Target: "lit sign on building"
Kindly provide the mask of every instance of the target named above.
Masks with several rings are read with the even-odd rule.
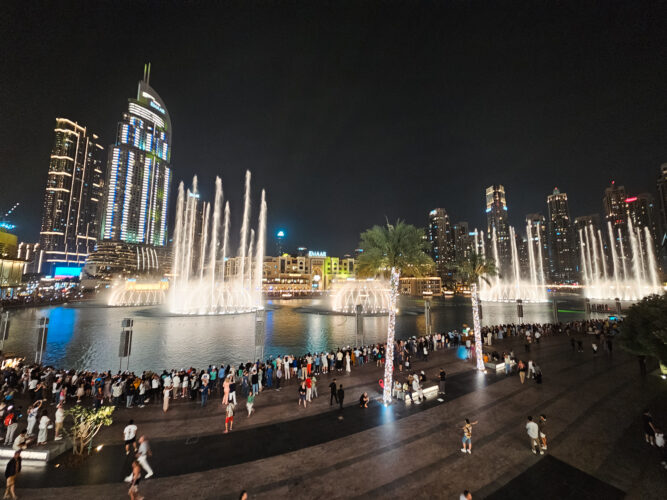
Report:
[[[81,275],[82,267],[68,267],[56,266],[54,273],[54,277],[57,279],[70,278],[74,277],[77,278]]]
[[[308,257],[326,257],[327,255],[326,251],[309,251],[308,253]]]
[[[281,238],[285,237],[285,232],[282,230],[280,230],[278,231],[276,236],[279,238]]]
[[[160,113],[165,114],[165,110],[155,101],[150,101],[150,106],[159,111]]]

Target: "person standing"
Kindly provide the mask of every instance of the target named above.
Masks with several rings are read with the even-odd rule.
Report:
[[[464,490],[461,494],[459,500],[472,500],[472,495],[469,490]]]
[[[62,404],[59,404],[56,410],[55,415],[55,441],[62,440],[62,436],[61,433],[63,428],[65,416],[65,412]]]
[[[47,439],[48,429],[50,425],[50,419],[45,410],[40,419],[39,424],[38,441],[37,445],[46,445]]]
[[[148,462],[148,457],[152,456],[152,452],[148,440],[142,435],[139,439],[139,447],[137,453],[137,460],[141,466],[146,472],[145,480],[151,477],[155,474]]]
[[[21,467],[22,463],[21,458],[21,450],[15,452],[13,457],[8,462],[5,469],[6,487],[3,499],[10,499],[15,500],[17,497],[15,493],[16,478],[21,471]]]
[[[299,396],[299,400],[298,403],[300,407],[303,402],[304,409],[305,408],[307,407],[307,391],[305,382],[301,382],[299,386],[298,392]]]
[[[651,446],[655,446],[655,440],[656,428],[653,422],[652,416],[648,409],[645,409],[642,417],[645,435],[645,439]]]
[[[533,420],[532,416],[527,416],[526,430],[529,437],[531,449],[534,454],[537,454],[539,449],[540,455],[545,453],[540,449],[539,436],[539,428],[537,424]]]
[[[464,426],[462,427],[463,433],[462,441],[463,445],[461,452],[471,454],[472,436],[472,426],[477,424],[479,421],[471,422],[467,417],[465,420]]]
[[[442,367],[439,374],[439,393],[444,395],[445,393],[446,377],[446,373],[445,371]]]
[[[311,403],[312,399],[312,381],[310,377],[310,375],[309,374],[306,378],[305,382],[306,390],[306,401]]]
[[[337,392],[338,402],[341,410],[343,409],[344,395],[344,391],[343,386],[344,385],[340,384]]]
[[[6,446],[11,446],[13,443],[15,433],[18,426],[16,413],[15,413],[14,409],[10,407],[4,419],[4,425],[6,429],[6,432],[4,444]]]
[[[255,398],[253,391],[250,391],[249,395],[248,396],[246,405],[248,414],[248,417],[250,417],[254,411],[253,407]]]
[[[204,381],[200,390],[201,394],[201,406],[202,408],[206,406],[210,388],[208,381]]]
[[[538,425],[539,434],[541,445],[541,450],[547,450],[546,424],[547,419],[545,415],[541,414],[539,418]]]
[[[234,404],[231,402],[227,404],[226,411],[225,425],[225,429],[224,433],[227,433],[232,430],[233,426],[234,412]]]
[[[165,384],[163,390],[163,412],[165,413],[167,412],[169,408],[169,404],[170,394],[172,388],[171,384],[167,385],[167,381],[165,379]]]
[[[332,382],[329,384],[330,390],[330,406],[332,406],[333,404],[334,399],[338,405],[337,388],[336,381],[335,377]]]
[[[527,368],[523,360],[519,360],[518,366],[518,370],[521,384],[525,383]]]
[[[126,455],[129,455],[131,445],[133,448],[135,453],[137,452],[136,437],[137,430],[137,426],[135,425],[133,420],[131,419],[128,424],[124,429],[123,434],[125,443]]]

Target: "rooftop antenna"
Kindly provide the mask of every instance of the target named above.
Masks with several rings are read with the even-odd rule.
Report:
[[[150,78],[151,64],[149,61],[148,66],[148,68],[146,82],[148,85],[150,82]]]
[[[145,82],[146,78],[147,68],[147,64],[145,62],[144,67],[143,79]]]

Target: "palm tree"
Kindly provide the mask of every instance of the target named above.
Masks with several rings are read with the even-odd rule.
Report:
[[[489,278],[498,274],[494,260],[489,260],[477,253],[471,253],[468,257],[458,262],[456,267],[458,276],[465,282],[470,283],[473,314],[473,320],[477,369],[481,371],[485,371],[482,348],[481,329],[479,314],[479,300],[477,287],[480,279],[490,284]]]
[[[376,225],[362,233],[359,246],[362,251],[357,266],[357,274],[362,277],[389,277],[391,287],[387,341],[385,353],[385,366],[383,401],[386,405],[391,403],[391,393],[393,381],[393,367],[396,308],[399,284],[401,274],[408,276],[420,276],[429,272],[433,267],[433,262],[427,253],[428,243],[425,238],[423,229],[407,224],[403,221],[397,220],[396,224],[392,225],[387,222],[386,226],[380,226]]]

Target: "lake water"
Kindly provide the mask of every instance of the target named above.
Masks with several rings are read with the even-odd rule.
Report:
[[[203,367],[210,364],[235,363],[254,359],[255,314],[247,314],[232,316],[168,316],[158,308],[114,308],[88,303],[53,307],[11,310],[9,339],[5,342],[4,351],[24,356],[29,362],[34,360],[38,334],[37,327],[40,316],[50,319],[44,363],[66,368],[105,370],[117,370],[119,366],[118,352],[122,318],[134,318],[133,343],[129,366],[133,370],[160,370],[167,368]],[[292,299],[267,302],[265,356],[291,353],[296,355],[355,344],[355,317],[318,313],[326,309],[326,299]],[[472,324],[470,300],[462,297],[433,299],[431,312],[434,332],[460,329],[464,323]],[[422,300],[400,297],[396,331],[398,339],[424,333],[425,323]],[[517,322],[516,304],[484,303],[483,325]],[[386,338],[387,317],[367,317],[363,320],[366,343],[379,342]],[[524,305],[524,322],[550,322],[552,317],[551,303]],[[560,320],[567,321],[584,318],[582,299],[570,298],[559,302]],[[127,363],[124,359],[123,370]]]

